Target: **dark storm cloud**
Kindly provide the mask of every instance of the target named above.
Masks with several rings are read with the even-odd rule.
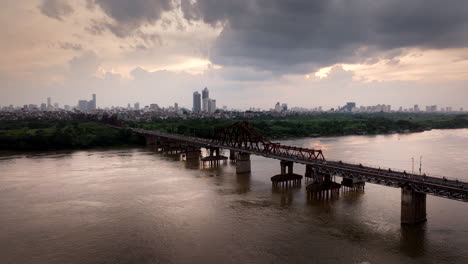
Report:
[[[39,6],[40,11],[45,15],[52,18],[59,20],[61,20],[66,16],[72,13],[73,12],[73,8],[71,6],[67,1],[63,0],[42,0],[40,5]]]
[[[111,21],[94,21],[88,29],[95,34],[101,34],[105,29],[120,37],[139,37],[141,25],[152,24],[159,20],[164,12],[180,8],[187,21],[203,21],[214,26],[222,26],[223,30],[210,51],[210,61],[220,65],[241,67],[245,66],[277,73],[305,73],[337,63],[375,63],[381,58],[391,59],[401,54],[403,48],[431,48],[438,49],[464,47],[468,45],[468,0],[463,0],[87,0],[87,6],[92,9],[98,7],[110,17]],[[43,2],[49,16],[62,17],[69,9],[59,4],[65,2],[49,0]]]
[[[438,49],[467,46],[468,40],[468,1],[464,0],[354,0],[350,1],[344,0],[242,0],[238,1],[224,0],[198,0],[194,2],[187,0],[182,0],[181,7],[186,18],[190,20],[201,20],[212,25],[226,24],[215,44],[211,59],[215,63],[223,65],[247,65],[282,73],[305,73],[320,67],[341,63],[372,62],[368,59],[381,55],[389,57],[393,54],[398,54],[398,49],[409,47],[434,48]]]
[[[106,14],[114,20],[114,23],[102,24],[105,26],[116,35],[120,37],[124,37],[130,35],[142,25],[147,24],[151,24],[160,19],[162,13],[173,9],[174,5],[172,0],[88,0],[87,4],[88,8],[93,8],[98,5]]]

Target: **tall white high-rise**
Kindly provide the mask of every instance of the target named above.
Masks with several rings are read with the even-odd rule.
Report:
[[[214,113],[216,110],[216,100],[212,99],[208,99],[208,112],[210,113]]]

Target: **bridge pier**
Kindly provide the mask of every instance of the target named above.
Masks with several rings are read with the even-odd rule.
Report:
[[[407,187],[403,187],[401,190],[401,224],[415,224],[427,221],[426,214],[426,194],[417,192]]]
[[[363,181],[350,178],[344,178],[343,176],[341,184],[342,186],[343,187],[351,191],[360,191],[364,190],[365,182]]]
[[[156,144],[156,137],[152,136],[145,136],[146,144],[148,146],[155,146]]]
[[[234,150],[230,150],[229,159],[232,161],[236,161],[236,152]]]
[[[200,156],[201,150],[200,152],[200,148],[188,147],[185,152],[186,161],[187,160],[198,160]]]
[[[220,155],[220,148],[207,148],[209,155],[210,156],[202,158],[203,166],[206,163],[213,167],[215,166],[219,166],[220,162],[222,161],[226,161],[228,158],[224,156]]]
[[[251,164],[250,155],[249,153],[239,152],[236,157],[236,173],[239,174],[243,173],[247,173],[251,171]]]
[[[272,184],[274,188],[281,187],[287,187],[300,186],[302,178],[302,176],[297,174],[293,174],[293,167],[294,163],[291,161],[286,161],[282,160],[280,163],[281,169],[281,173],[272,177],[271,178]]]
[[[313,180],[316,179],[317,172],[315,170],[311,165],[306,165],[305,168],[305,181],[306,183],[311,181],[315,181]]]
[[[335,182],[335,177],[328,173],[323,173],[317,172],[311,165],[306,165],[306,171],[305,173],[306,179],[310,179],[311,182],[307,185],[306,189],[307,193],[307,198],[310,200],[325,200],[332,199],[339,196],[341,187],[341,184]]]

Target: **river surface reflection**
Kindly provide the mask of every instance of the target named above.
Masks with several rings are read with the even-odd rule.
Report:
[[[217,168],[199,169],[199,163],[181,161],[178,156],[160,154],[143,148],[139,149],[97,150],[54,153],[10,154],[0,156],[0,263],[468,263],[468,204],[430,196],[427,200],[428,223],[415,227],[400,226],[400,189],[367,184],[363,193],[344,193],[338,199],[329,201],[307,201],[304,187],[285,191],[272,191],[270,177],[280,172],[279,161],[252,156],[252,173],[236,176],[234,166],[228,163]],[[300,146],[322,148],[327,158],[383,167],[398,168],[411,171],[414,156],[414,171],[419,172],[419,160],[422,155],[422,171],[429,174],[444,175],[468,181],[468,129],[453,130],[437,130],[405,135],[331,137],[288,140],[282,143]],[[296,165],[294,169],[297,174],[304,174],[303,165]]]

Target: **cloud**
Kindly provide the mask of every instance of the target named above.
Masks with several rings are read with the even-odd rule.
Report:
[[[42,0],[40,5],[39,6],[40,11],[45,15],[52,18],[59,20],[63,20],[63,18],[70,14],[74,11],[71,5],[65,0]]]
[[[305,74],[317,71],[321,68],[341,64],[376,64],[383,60],[396,65],[400,57],[408,54],[408,50],[441,50],[468,47],[468,1],[463,0],[332,0],[176,0],[87,0],[85,5],[88,10],[100,10],[105,14],[105,18],[91,18],[87,30],[96,36],[108,31],[120,38],[130,38],[136,40],[131,46],[136,50],[153,50],[164,45],[169,46],[174,44],[165,41],[164,29],[156,32],[145,27],[161,22],[159,26],[164,27],[168,22],[177,24],[181,16],[192,25],[197,25],[200,21],[217,29],[223,29],[213,42],[207,40],[206,51],[203,55],[214,64],[236,69],[244,67],[261,72],[270,72],[272,76],[292,74]],[[72,10],[66,1],[44,0],[41,9],[49,10],[45,14],[60,19],[68,12],[59,12],[53,10]],[[242,79],[245,74],[233,73],[226,76],[238,76]],[[171,32],[172,36],[181,36],[184,32]],[[169,12],[174,12],[175,16],[163,16]]]
[[[148,24],[152,24],[160,19],[163,12],[172,10],[175,8],[172,0],[89,0],[87,4],[88,8],[93,8],[98,5],[104,12],[108,16],[114,21],[110,23],[104,23],[102,24],[118,37],[124,37],[131,35],[143,25]]]
[[[68,50],[80,51],[84,49],[83,48],[82,45],[77,43],[63,42],[59,42],[58,44],[61,49]]]
[[[395,0],[355,0],[351,1],[337,0],[320,1],[300,0],[285,1],[279,0],[241,0],[237,1],[225,0],[182,0],[181,7],[187,20],[200,20],[213,25],[224,24],[224,28],[214,46],[211,56],[212,63],[223,65],[248,66],[280,73],[304,73],[311,72],[319,68],[340,63],[358,63],[365,62],[383,52],[397,51],[403,48],[440,49],[468,46],[468,2],[463,0],[440,1],[436,0],[413,0],[409,1]]]
[[[72,58],[69,63],[69,77],[78,79],[84,77],[91,76],[95,76],[100,65],[101,65],[101,61],[99,57],[95,53],[91,51],[87,51],[77,56]]]

